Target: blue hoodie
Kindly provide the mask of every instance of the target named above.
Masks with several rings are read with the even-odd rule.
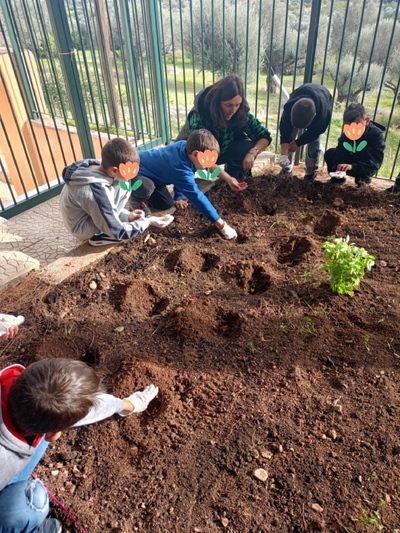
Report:
[[[139,174],[147,177],[156,183],[167,185],[174,184],[174,200],[177,201],[181,200],[183,195],[187,198],[189,202],[203,214],[210,222],[214,223],[221,218],[217,211],[205,195],[199,190],[194,177],[196,170],[195,166],[191,162],[186,152],[186,141],[179,141],[158,149],[145,150],[140,152],[140,165]]]

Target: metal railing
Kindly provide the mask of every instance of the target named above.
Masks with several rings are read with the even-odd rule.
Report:
[[[103,144],[114,134],[129,139],[140,149],[160,145],[174,139],[183,125],[197,93],[204,87],[233,71],[242,77],[252,111],[270,130],[274,138],[272,149],[279,150],[278,125],[287,94],[303,83],[311,81],[324,84],[334,96],[333,119],[325,137],[326,147],[334,146],[341,132],[343,111],[350,101],[363,102],[371,118],[386,126],[387,149],[380,175],[391,177],[397,176],[400,145],[399,89],[400,77],[400,37],[398,0],[251,0],[28,0],[0,0],[0,86],[2,102],[0,112],[0,209],[6,218],[58,193],[62,184],[59,177],[64,166],[79,158],[99,156]]]

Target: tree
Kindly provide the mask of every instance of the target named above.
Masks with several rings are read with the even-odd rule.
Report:
[[[357,58],[354,64],[354,55],[347,54],[340,59],[339,70],[336,58],[333,58],[328,62],[327,69],[329,75],[336,83],[337,96],[336,99],[340,102],[346,101],[348,96],[350,101],[357,101],[358,95],[364,91],[372,91],[378,88],[382,79],[383,67],[374,63],[369,66],[361,63]]]

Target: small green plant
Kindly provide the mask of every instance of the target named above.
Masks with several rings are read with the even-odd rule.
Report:
[[[304,327],[299,329],[299,333],[304,333],[316,336],[318,336],[318,332],[315,326],[311,317],[306,316],[304,319],[305,323]]]
[[[370,335],[366,334],[362,336],[363,342],[363,343],[365,347],[368,352],[370,351],[369,345]]]
[[[381,517],[379,512],[374,510],[372,516],[369,516],[365,510],[363,508],[358,518],[358,521],[364,525],[366,527],[372,530],[373,531],[381,531],[384,529],[384,525],[381,522]]]
[[[352,296],[354,291],[358,289],[361,281],[364,277],[365,269],[370,270],[374,264],[375,257],[371,255],[363,248],[357,247],[353,243],[349,243],[349,235],[345,239],[341,238],[336,238],[331,241],[327,241],[322,244],[326,260],[322,269],[328,272],[330,276],[330,284],[332,291],[341,294],[345,294]]]

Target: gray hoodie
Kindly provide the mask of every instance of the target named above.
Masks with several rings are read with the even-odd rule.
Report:
[[[149,221],[143,218],[131,222],[127,221],[130,213],[125,207],[130,195],[130,191],[126,191],[121,188],[118,181],[93,168],[89,168],[90,165],[101,165],[99,160],[86,159],[75,163],[63,169],[63,176],[65,184],[60,196],[60,210],[65,225],[70,232],[78,238],[89,239],[100,230],[109,236],[118,240],[130,239],[142,234],[149,225]]]
[[[2,383],[11,378],[11,380],[25,369],[20,365],[13,365],[4,369],[0,373],[0,474],[0,491],[20,472],[25,468],[32,458],[35,453],[36,448],[24,441],[19,439],[8,430],[3,419],[2,394]],[[123,400],[117,398],[110,394],[100,393],[96,399],[96,403],[85,417],[73,426],[76,427],[89,424],[108,418],[116,413],[121,413],[123,410]]]

